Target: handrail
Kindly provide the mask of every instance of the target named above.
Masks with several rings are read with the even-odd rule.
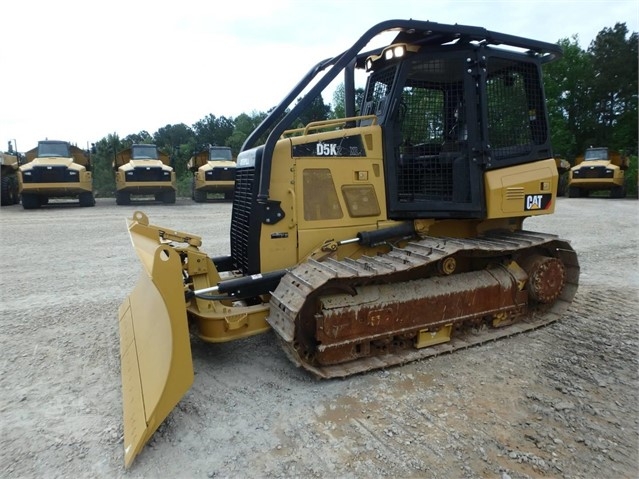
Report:
[[[283,132],[281,138],[296,136],[296,134],[301,133],[301,136],[307,136],[312,131],[331,127],[337,125],[345,125],[352,122],[366,120],[371,120],[371,125],[377,124],[378,120],[376,115],[371,114],[371,115],[356,116],[350,117],[323,120],[312,122],[305,126]]]

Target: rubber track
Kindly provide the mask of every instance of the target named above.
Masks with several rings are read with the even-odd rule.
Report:
[[[470,239],[427,237],[408,243],[406,246],[375,257],[364,256],[356,260],[348,258],[338,261],[330,258],[320,262],[311,259],[291,269],[282,279],[272,295],[268,321],[278,334],[285,351],[293,362],[322,378],[338,378],[444,354],[536,329],[557,321],[571,304],[578,286],[579,270],[577,255],[568,242],[550,234],[527,231],[506,232]],[[484,328],[454,335],[448,343],[417,349],[408,349],[380,356],[372,356],[341,364],[322,367],[310,364],[303,360],[294,348],[294,338],[295,324],[306,300],[317,290],[330,281],[352,285],[357,283],[357,278],[372,277],[385,283],[392,283],[394,275],[412,268],[419,268],[461,252],[470,256],[506,256],[541,246],[550,251],[565,264],[566,272],[566,283],[557,301],[543,312],[534,311],[527,317],[511,325],[500,328]]]

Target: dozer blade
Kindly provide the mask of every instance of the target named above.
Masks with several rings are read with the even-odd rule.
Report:
[[[140,278],[133,291],[120,306],[119,313],[124,434],[124,452],[125,468],[129,466],[162,422],[192,385],[194,379],[189,333],[183,289],[181,264],[179,254],[172,248],[145,234],[144,226],[133,221],[129,228],[131,239],[144,268]]]

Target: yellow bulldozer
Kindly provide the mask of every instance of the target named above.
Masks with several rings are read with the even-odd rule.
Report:
[[[541,72],[542,65],[562,55],[557,45],[472,27],[413,20],[391,20],[375,25],[345,51],[314,66],[246,140],[238,156],[230,228],[230,255],[209,257],[201,248],[201,236],[154,224],[139,210],[129,221],[129,233],[143,269],[138,283],[119,308],[124,422],[124,460],[127,467],[193,383],[190,325],[200,340],[212,343],[231,341],[274,330],[291,362],[320,378],[343,377],[433,356],[534,329],[556,321],[571,303],[578,287],[579,267],[577,256],[568,241],[547,233],[528,231],[522,226],[526,217],[554,213],[558,179],[557,165],[552,153]],[[312,122],[299,128],[299,116],[343,73],[346,117]],[[361,105],[355,106],[356,74],[367,78]],[[393,40],[383,46],[365,50],[370,41],[393,31]]]
[[[135,144],[130,147],[122,150],[116,154],[112,165],[115,174],[116,192],[116,205],[130,205],[132,195],[143,196],[153,196],[154,200],[161,201],[166,204],[173,204],[176,200],[177,185],[175,172],[171,164],[170,156],[158,149],[156,145],[150,144]]]
[[[230,147],[222,146],[210,146],[194,154],[188,161],[187,166],[193,174],[192,191],[192,199],[197,202],[205,202],[208,198],[208,194],[221,194],[225,199],[229,200],[233,198],[234,185],[235,181],[235,169],[236,165]]]
[[[22,204],[24,209],[36,209],[48,203],[50,198],[78,198],[80,207],[92,207],[96,204],[93,192],[93,182],[89,152],[81,149],[65,141],[44,140],[38,142],[38,146],[25,153],[26,161],[19,167],[18,174],[19,187]]]

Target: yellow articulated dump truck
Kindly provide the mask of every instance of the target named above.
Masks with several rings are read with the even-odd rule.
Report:
[[[204,343],[233,341],[273,329],[290,361],[318,378],[344,377],[438,355],[536,329],[560,319],[573,300],[579,283],[579,261],[568,240],[524,228],[525,219],[554,213],[559,172],[552,153],[541,66],[563,54],[558,45],[462,25],[449,25],[411,19],[386,21],[373,26],[344,51],[315,65],[247,138],[238,156],[230,228],[230,254],[210,256],[202,250],[201,236],[154,224],[142,211],[134,212],[127,229],[142,266],[140,280],[119,308],[124,428],[124,462],[128,466],[190,387],[194,379],[189,326]],[[335,79],[344,78],[346,117],[312,122],[300,127],[298,120]],[[360,105],[355,106],[355,70],[367,79]]]
[[[0,178],[1,182],[0,197],[0,206],[8,206],[17,204],[20,202],[19,191],[19,186],[17,173],[19,165],[19,155],[17,151],[14,150],[10,141],[7,152],[0,152]]]
[[[236,164],[232,155],[231,148],[222,146],[209,146],[209,147],[193,155],[190,159],[187,165],[189,169],[193,174],[192,191],[192,199],[197,202],[205,202],[209,194],[221,194],[224,198],[229,200],[233,198],[233,193],[235,182],[235,172]]]
[[[590,148],[586,149],[584,155],[576,158],[575,165],[570,169],[568,187],[568,197],[587,197],[592,191],[610,191],[610,198],[622,198],[626,196],[624,172],[629,167],[629,159],[617,151],[610,150],[604,147]]]
[[[145,196],[153,196],[155,200],[168,204],[175,203],[177,190],[176,177],[169,155],[159,150],[155,144],[135,144],[130,147],[121,151],[116,154],[113,164],[116,186],[116,203],[121,206],[130,204],[132,195]]]
[[[93,180],[89,153],[65,141],[53,141],[47,140],[38,142],[37,147],[25,153],[26,163],[21,165],[18,171],[19,187],[22,204],[24,209],[34,209],[48,203],[50,198],[78,198],[80,207],[90,207],[96,205],[93,193]]]

